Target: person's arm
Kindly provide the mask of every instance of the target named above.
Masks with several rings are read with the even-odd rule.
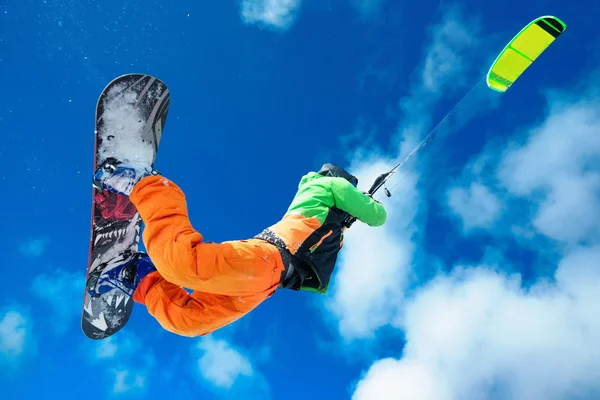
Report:
[[[331,178],[331,187],[336,206],[340,209],[347,212],[354,217],[370,226],[381,226],[386,222],[387,214],[385,209],[382,204],[378,202],[368,195],[362,192],[344,178]]]

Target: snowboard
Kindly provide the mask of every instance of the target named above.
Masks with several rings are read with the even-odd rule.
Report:
[[[143,161],[153,167],[168,112],[170,101],[169,89],[162,81],[155,77],[143,74],[128,74],[116,78],[109,83],[100,94],[96,108],[94,157],[94,172],[108,160],[127,161]],[[130,295],[116,288],[102,295],[90,294],[89,289],[94,287],[102,271],[137,257],[142,221],[136,209],[127,196],[101,190],[93,185],[92,204],[91,233],[86,281],[83,303],[81,326],[85,335],[92,339],[103,339],[115,334],[129,321],[134,302]]]

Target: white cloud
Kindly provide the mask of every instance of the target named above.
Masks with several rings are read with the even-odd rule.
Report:
[[[433,92],[441,92],[446,89],[459,87],[465,84],[464,70],[468,68],[466,55],[478,45],[478,29],[474,24],[470,24],[462,17],[457,9],[452,9],[444,15],[442,22],[432,29],[432,40],[426,56],[422,74],[423,88]]]
[[[407,342],[399,359],[378,360],[368,369],[357,385],[353,398],[358,400],[376,398],[385,400],[399,397],[417,400],[491,399],[540,400],[595,398],[600,397],[600,324],[597,307],[600,302],[600,231],[597,223],[600,219],[600,136],[599,97],[579,92],[570,103],[566,103],[564,94],[560,103],[552,102],[546,120],[523,140],[511,143],[505,150],[493,148],[499,157],[485,153],[480,157],[491,165],[498,165],[497,170],[469,172],[473,178],[481,178],[474,191],[471,183],[454,194],[475,209],[458,211],[465,217],[465,223],[486,226],[495,219],[495,207],[477,207],[475,199],[488,199],[501,189],[505,208],[502,217],[509,232],[516,231],[515,226],[524,225],[523,232],[531,224],[539,236],[556,240],[555,250],[561,258],[553,277],[537,277],[533,284],[525,286],[518,275],[507,275],[499,271],[519,269],[519,265],[507,265],[503,257],[496,257],[500,266],[488,262],[468,268],[454,267],[452,273],[440,275],[405,299],[401,323]],[[535,248],[536,235],[524,234],[519,238],[545,258],[544,249]],[[500,241],[507,232],[497,232],[495,228],[488,232]]]
[[[455,214],[460,217],[466,231],[476,228],[489,228],[498,218],[501,214],[502,210],[502,204],[496,195],[491,192],[487,187],[477,182],[473,182],[467,187],[454,187],[448,191],[448,205]]]
[[[110,337],[100,341],[97,345],[95,355],[98,359],[103,359],[112,358],[116,355],[118,350],[118,346],[115,342],[114,337]]]
[[[139,334],[120,330],[116,335],[97,341],[90,346],[85,344],[83,350],[90,363],[98,365],[104,368],[103,372],[110,383],[110,392],[114,394],[129,394],[146,392],[155,362],[154,352],[143,344],[144,338]]]
[[[112,389],[113,393],[118,394],[134,391],[141,390],[145,388],[146,379],[145,374],[143,374],[126,369],[118,369],[112,371],[114,378],[114,383]]]
[[[600,322],[596,317],[596,304],[600,303],[600,294],[596,289],[600,283],[600,248],[577,250],[563,260],[557,273],[558,285],[554,286],[541,282],[527,291],[521,289],[518,278],[509,278],[483,267],[467,270],[456,269],[452,275],[438,278],[420,292],[407,308],[406,323],[407,344],[402,359],[375,363],[358,386],[354,398],[397,398],[392,395],[373,397],[383,385],[394,387],[402,382],[402,392],[416,394],[410,399],[483,399],[504,398],[529,400],[570,398],[579,391],[585,393],[591,390],[600,390]],[[428,382],[436,382],[427,390],[422,386]]]
[[[501,212],[509,208],[529,209],[531,216],[530,226],[522,226],[523,216],[509,229],[523,231],[533,231],[557,241],[573,244],[590,237],[600,236],[600,227],[595,221],[600,220],[600,203],[598,199],[600,191],[600,136],[596,134],[600,128],[600,118],[596,111],[600,105],[600,100],[597,96],[584,94],[571,103],[553,102],[549,105],[547,119],[540,125],[523,131],[525,139],[516,139],[503,149],[496,145],[483,152],[474,163],[465,169],[465,184],[453,187],[448,192],[448,205],[456,215],[462,218],[465,228],[488,227],[497,220]],[[489,165],[495,166],[490,174]],[[485,176],[481,169],[488,168]],[[522,136],[520,131],[516,137]]]
[[[326,299],[326,308],[338,321],[340,334],[347,339],[372,337],[375,330],[387,324],[397,313],[402,303],[403,289],[406,285],[411,264],[414,246],[410,239],[415,230],[412,222],[416,212],[418,196],[415,186],[416,177],[410,176],[403,184],[403,191],[385,201],[389,219],[383,227],[370,227],[358,222],[345,234],[344,246],[331,287],[331,296]],[[390,162],[367,160],[353,164],[350,169],[361,178],[362,185],[367,186],[381,173],[391,168]]]
[[[444,391],[441,383],[434,380],[429,371],[416,363],[408,360],[403,362],[390,358],[386,358],[375,362],[359,383],[352,397],[353,400],[367,400],[376,399],[380,400],[393,399],[420,400],[444,400],[448,398],[443,396]]]
[[[243,21],[247,24],[254,24],[272,29],[281,30],[288,29],[294,21],[301,4],[301,0],[243,0],[241,3],[241,16]]]
[[[83,303],[83,289],[85,282],[85,276],[60,269],[55,269],[52,273],[46,274],[41,274],[35,277],[32,283],[31,290],[34,296],[38,298],[44,305],[50,307],[52,313],[50,323],[54,328],[57,333],[62,334],[66,332],[74,319],[80,316],[80,311]]]
[[[203,352],[197,362],[198,369],[202,378],[218,388],[222,388],[229,389],[235,384],[236,380],[243,376],[250,377],[254,373],[252,365],[246,356],[236,349],[231,346],[227,341],[220,339],[215,339],[209,335],[201,338],[196,347]]]
[[[145,393],[148,389],[148,383],[151,382],[150,378],[155,361],[153,353],[145,350],[145,353],[139,354],[122,361],[119,357],[110,360],[106,372],[112,384],[112,394],[135,393]]]
[[[129,359],[142,351],[141,344],[141,339],[134,334],[124,331],[118,332],[118,334],[96,342],[95,347],[94,357],[99,360],[117,358],[121,360]]]
[[[403,168],[389,182],[392,189],[402,177],[406,177],[394,192],[393,197],[384,200],[389,219],[383,227],[372,228],[357,222],[345,235],[345,245],[334,274],[329,296],[325,300],[325,308],[336,321],[341,335],[348,340],[373,337],[377,329],[389,324],[396,326],[401,323],[405,289],[410,283],[413,258],[419,245],[421,233],[418,227],[427,210],[417,186],[418,172],[407,175],[407,168]],[[476,48],[470,26],[453,8],[432,30],[431,41],[423,61],[429,72],[425,73],[400,103],[405,118],[400,122],[395,141],[401,142],[394,159],[385,159],[379,155],[365,156],[358,151],[349,169],[360,178],[365,190],[376,177],[404,158],[420,142],[432,125],[432,109],[442,92],[438,88],[453,80],[457,88],[462,86],[455,78],[466,71],[467,64],[461,60]]]
[[[133,345],[126,343],[114,342],[109,346],[98,348],[96,354],[99,360],[104,361],[107,368],[106,372],[112,384],[112,394],[135,393],[143,393],[147,391],[151,375],[155,362],[154,354],[151,350],[143,349],[140,343],[140,339],[133,338],[137,344]]]
[[[549,116],[543,125],[532,131],[526,143],[521,147],[509,149],[503,157],[498,175],[508,190],[516,196],[534,200],[542,198],[533,221],[534,226],[543,234],[557,240],[575,243],[591,235],[599,235],[600,205],[598,198],[600,191],[600,170],[598,166],[600,162],[600,116],[597,111],[600,106],[599,98],[588,99],[584,98],[571,105],[560,104],[554,105],[549,109]]]
[[[13,362],[18,359],[24,354],[31,332],[30,322],[26,316],[20,312],[15,310],[7,310],[2,316],[0,320],[0,355],[5,361]]]

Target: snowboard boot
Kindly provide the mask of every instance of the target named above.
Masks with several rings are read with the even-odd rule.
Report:
[[[93,177],[93,186],[100,190],[104,190],[128,196],[131,192],[136,183],[144,177],[152,175],[157,175],[160,173],[147,164],[135,161],[119,161],[113,158],[109,158],[98,168]]]
[[[106,265],[101,265],[93,271],[88,279],[87,287],[88,293],[92,296],[98,296],[117,288],[129,296],[133,296],[137,287],[144,277],[157,270],[147,253],[137,252],[135,253],[129,253],[110,261]]]

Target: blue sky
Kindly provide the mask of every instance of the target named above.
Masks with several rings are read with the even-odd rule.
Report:
[[[5,0],[0,6],[0,60],[3,101],[0,105],[0,208],[4,210],[0,231],[0,249],[5,282],[0,299],[0,397],[76,399],[88,394],[101,398],[178,398],[312,399],[522,399],[597,398],[600,393],[600,327],[597,310],[600,280],[600,119],[597,114],[600,104],[600,35],[591,17],[600,10],[593,0],[571,2],[548,0],[488,2],[433,0],[402,2],[387,0],[237,0],[216,2],[104,1]],[[349,234],[328,296],[280,291],[242,320],[204,338],[189,339],[167,333],[139,306],[125,329],[110,340],[94,343],[81,333],[79,322],[88,249],[95,104],[102,88],[115,76],[136,71],[151,74],[165,80],[172,92],[171,107],[156,166],[187,193],[192,224],[210,241],[248,238],[283,216],[302,175],[328,161],[348,166],[366,190],[372,179],[405,155],[483,75],[502,46],[527,22],[547,13],[562,18],[570,28],[505,95],[500,95],[480,85],[434,140],[396,177],[412,171],[384,201],[389,213],[388,223],[378,230],[356,224]]]

